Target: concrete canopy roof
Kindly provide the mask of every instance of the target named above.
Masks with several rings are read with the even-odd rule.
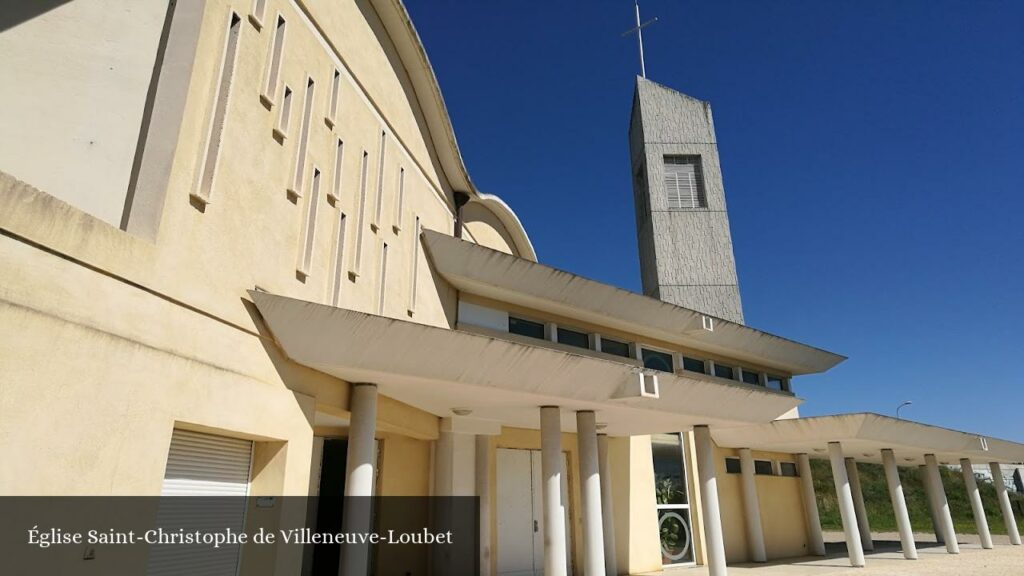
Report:
[[[898,465],[905,466],[924,464],[924,454],[934,454],[943,464],[958,464],[961,458],[970,459],[973,464],[1024,462],[1024,444],[984,436],[871,413],[846,414],[779,420],[769,423],[742,428],[724,429],[712,429],[713,438],[720,447],[738,448],[789,453],[807,453],[810,457],[827,458],[828,442],[841,442],[845,456],[864,462],[881,463],[880,450],[893,449]]]
[[[428,253],[437,272],[459,290],[493,299],[669,342],[797,375],[824,372],[842,361],[845,357],[725,320],[715,319],[713,332],[703,329],[705,314],[589,279],[429,230],[424,230],[423,237]]]
[[[697,424],[718,427],[740,426],[771,421],[803,402],[791,395],[741,383],[717,382],[707,377],[658,373],[660,398],[639,397],[638,366],[498,338],[419,324],[253,291],[251,296],[281,349],[295,362],[351,382],[375,382],[384,395],[442,417],[452,416],[453,407],[472,410],[472,417],[513,427],[539,428],[539,406],[556,405],[564,408],[562,430],[575,431],[574,410],[594,410],[609,435],[632,435],[686,430]]]

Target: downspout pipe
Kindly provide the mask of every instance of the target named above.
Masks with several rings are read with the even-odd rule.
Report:
[[[455,205],[454,237],[462,239],[463,223],[463,207],[470,201],[470,197],[467,193],[458,191],[453,194]]]

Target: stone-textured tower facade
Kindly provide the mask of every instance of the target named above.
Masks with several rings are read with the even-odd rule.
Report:
[[[716,138],[710,104],[645,79],[637,77],[630,127],[630,146],[637,228],[643,290],[646,295],[727,320],[744,323]]]

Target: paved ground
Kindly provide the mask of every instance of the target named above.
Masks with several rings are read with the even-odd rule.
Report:
[[[936,544],[933,534],[915,534],[920,559],[913,561],[904,559],[897,534],[875,533],[875,551],[866,553],[866,568],[850,568],[841,533],[826,533],[828,556],[797,558],[760,564],[729,565],[729,576],[987,576],[1024,576],[1024,546],[1010,546],[1006,536],[993,536],[995,549],[983,550],[974,535],[959,535],[961,554],[949,555],[943,545]],[[708,571],[703,567],[671,569],[658,573],[664,576],[704,576]]]

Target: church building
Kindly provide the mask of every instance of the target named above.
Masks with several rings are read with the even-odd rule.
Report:
[[[801,375],[825,373],[845,359],[842,355],[745,325],[711,105],[639,76],[628,131],[630,157],[621,160],[633,183],[643,295],[544,265],[512,208],[498,196],[479,190],[470,178],[427,53],[401,0],[140,0],[122,2],[21,2],[0,17],[0,176],[0,494],[48,496],[478,496],[480,575],[624,575],[703,564],[712,576],[725,575],[729,564],[826,554],[809,461],[830,459],[851,563],[862,566],[873,545],[855,462],[885,463],[906,557],[916,557],[897,467],[925,466],[937,532],[952,554],[958,545],[938,465],[983,465],[1002,477],[1003,465],[1024,463],[1024,444],[870,414],[799,418]],[[217,552],[218,574],[427,575],[433,570],[426,555],[321,556],[290,548],[269,559],[256,547],[228,546]],[[308,510],[307,522],[367,526],[369,510]],[[254,512],[243,505],[229,514],[241,531]],[[1015,535],[1013,512],[1004,490],[1000,512]],[[209,558],[179,558],[183,574]],[[100,554],[90,568],[111,569]]]

